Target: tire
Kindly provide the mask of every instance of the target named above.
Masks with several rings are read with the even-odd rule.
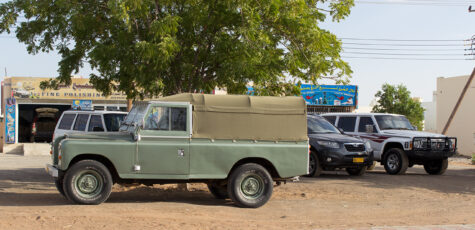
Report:
[[[432,161],[424,163],[424,168],[427,173],[431,175],[440,175],[444,174],[448,166],[448,159],[444,159],[440,160]]]
[[[309,155],[309,173],[307,176],[311,177],[315,177],[319,176],[322,172],[322,168],[318,157],[316,152],[312,151],[311,151]]]
[[[227,190],[227,186],[221,186],[211,183],[209,185],[208,183],[208,188],[212,195],[217,199],[225,199],[229,198],[228,192]]]
[[[55,185],[57,189],[62,196],[66,197],[63,187],[63,179],[65,179],[60,177],[54,180],[55,184]]]
[[[248,163],[240,166],[231,172],[228,181],[228,194],[231,199],[237,206],[245,208],[257,208],[265,204],[269,200],[272,195],[273,189],[273,181],[268,171],[260,165],[253,163]]]
[[[346,170],[349,175],[356,176],[361,176],[366,172],[367,168],[366,166],[362,166],[364,167],[354,168],[346,168]]]
[[[367,166],[367,169],[365,170],[370,171],[374,169],[376,165],[376,161],[373,161],[373,164],[371,166]]]
[[[100,162],[92,160],[82,160],[73,165],[65,174],[63,188],[67,198],[77,204],[86,204],[88,205],[99,204],[107,200],[111,192],[113,181],[109,170]]]
[[[385,156],[384,167],[387,173],[392,175],[396,175],[397,174],[401,175],[405,173],[408,167],[409,162],[406,154],[402,149],[398,148],[392,148],[387,151],[386,150]]]

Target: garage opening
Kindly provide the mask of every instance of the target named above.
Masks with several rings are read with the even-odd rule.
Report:
[[[67,110],[71,108],[71,104],[19,104],[18,123],[18,142],[22,143],[41,142],[51,142],[54,130],[57,122],[63,111]]]

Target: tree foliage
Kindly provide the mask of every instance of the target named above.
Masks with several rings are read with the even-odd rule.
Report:
[[[87,61],[95,72],[90,75],[90,82],[99,90],[108,95],[113,90],[123,91],[130,98],[173,94],[183,92],[211,92],[215,87],[226,88],[231,93],[245,93],[247,82],[253,82],[256,92],[268,95],[295,93],[298,88],[295,84],[304,81],[316,83],[319,79],[327,77],[339,83],[345,83],[351,73],[350,66],[340,58],[341,43],[336,36],[318,25],[329,17],[336,22],[345,18],[354,4],[352,0],[162,0],[61,0],[47,1],[13,0],[0,5],[0,32],[8,32],[17,25],[15,32],[18,39],[27,45],[28,52],[32,54],[57,50],[61,56],[57,78],[42,83],[42,87],[56,87],[60,83],[71,84],[71,74],[77,73]]]
[[[384,84],[381,91],[379,91],[374,95],[377,99],[377,104],[372,108],[372,112],[401,114],[406,116],[412,125],[416,126],[418,130],[422,130],[423,126],[424,114],[424,108],[422,107],[420,102],[411,98],[410,92],[405,86],[401,84],[396,86],[388,84]]]

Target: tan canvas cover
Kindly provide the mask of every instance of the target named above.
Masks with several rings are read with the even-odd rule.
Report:
[[[179,94],[158,99],[162,101],[189,102],[194,106],[193,115],[193,138],[225,139],[270,140],[279,141],[303,141],[307,139],[306,105],[303,98],[294,96],[286,97],[255,96],[241,95],[220,95],[198,94]]]

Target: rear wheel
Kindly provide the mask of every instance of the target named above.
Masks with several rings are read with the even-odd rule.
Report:
[[[218,185],[211,183],[209,185],[208,183],[208,188],[212,195],[217,199],[225,199],[229,198],[227,190],[227,186]]]
[[[433,175],[439,175],[444,174],[448,166],[448,159],[444,159],[440,160],[432,161],[424,163],[424,168],[427,173]]]
[[[312,151],[311,150],[309,157],[309,172],[308,176],[312,177],[316,177],[320,175],[322,171],[322,168],[317,155],[316,152]]]
[[[109,170],[100,162],[92,160],[82,160],[73,165],[66,173],[64,179],[64,184],[63,186],[66,197],[77,204],[99,204],[107,200],[111,192],[113,181]]]
[[[247,163],[236,168],[229,177],[228,182],[228,194],[232,201],[238,206],[248,208],[257,208],[265,204],[271,197],[273,190],[273,181],[268,171],[260,165],[253,163]]]
[[[388,150],[385,154],[385,156],[384,167],[387,173],[392,175],[399,174],[404,174],[406,171],[408,167],[409,162],[407,156],[403,150],[399,148],[393,148]]]
[[[354,168],[346,168],[346,170],[349,175],[356,176],[361,176],[366,172],[367,168],[366,166],[362,166],[364,167]]]

